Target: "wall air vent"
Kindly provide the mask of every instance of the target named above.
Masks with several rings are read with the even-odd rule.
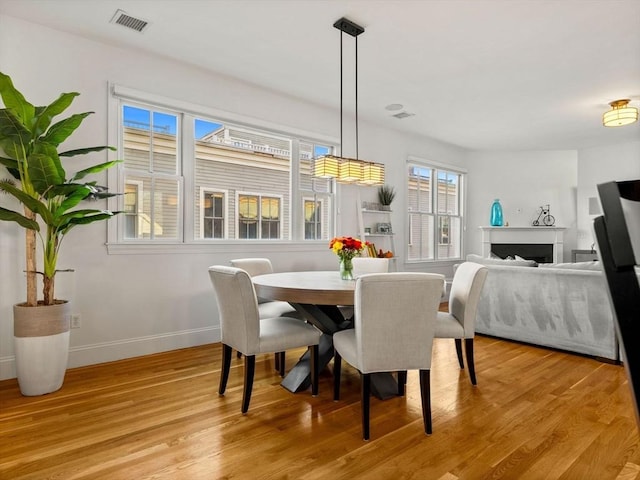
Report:
[[[416,114],[405,112],[399,112],[399,113],[392,115],[394,117],[398,119],[402,119],[413,116]]]
[[[109,23],[117,24],[136,31],[142,33],[147,27],[150,23],[148,21],[133,17],[129,15],[125,12],[121,10],[117,10]]]

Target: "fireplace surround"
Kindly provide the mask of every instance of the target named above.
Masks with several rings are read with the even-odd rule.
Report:
[[[482,257],[489,257],[492,252],[503,258],[517,255],[524,258],[534,260],[540,263],[563,263],[563,238],[565,227],[548,227],[544,226],[532,227],[480,227],[482,234]]]

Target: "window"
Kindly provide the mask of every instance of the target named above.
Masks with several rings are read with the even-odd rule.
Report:
[[[113,101],[118,110],[119,157],[124,160],[117,173],[118,187],[124,194],[113,201],[115,210],[123,210],[124,214],[117,217],[117,232],[109,237],[112,243],[176,243],[255,240],[276,241],[328,240],[334,229],[335,184],[333,180],[317,179],[312,176],[313,159],[317,156],[334,152],[335,147],[328,143],[311,141],[297,135],[287,135],[281,127],[276,131],[244,125],[240,122],[227,122],[205,112],[196,115],[198,107],[190,105],[172,110],[166,106],[186,104],[136,92],[140,99],[134,100],[130,89],[114,87]],[[158,100],[157,107],[146,98]]]
[[[226,192],[206,190],[203,189],[201,194],[202,216],[201,220],[202,224],[201,234],[201,238],[210,238],[221,239],[226,238],[226,230],[225,226],[226,220],[225,214],[226,210]]]
[[[280,199],[278,198],[255,195],[241,194],[238,198],[238,239],[280,239]]]
[[[179,228],[180,196],[182,179],[180,175],[181,163],[178,147],[179,120],[177,114],[125,105],[123,109],[123,149],[122,153],[124,172],[125,197],[124,204],[125,217],[124,238],[128,239],[175,240],[181,238]]]
[[[464,177],[463,173],[424,164],[408,163],[408,190],[407,194],[408,204],[409,239],[407,253],[407,261],[433,261],[459,259],[462,253],[462,227],[463,223],[462,206],[462,189]]]
[[[300,142],[299,155],[300,177],[300,191],[303,196],[302,205],[302,214],[304,219],[303,236],[304,240],[329,240],[332,223],[333,180],[316,178],[312,176],[313,158],[333,153],[333,149],[329,146]]]
[[[322,216],[321,214],[323,210],[322,201],[313,199],[307,198],[303,199],[304,205],[303,207],[304,211],[304,239],[322,239]]]
[[[142,196],[142,182],[127,181],[125,185],[124,198],[124,210],[123,208],[125,231],[125,238],[138,238],[139,233],[142,229],[140,225],[141,219],[141,206],[139,200]]]

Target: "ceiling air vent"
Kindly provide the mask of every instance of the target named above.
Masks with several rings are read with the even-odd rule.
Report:
[[[133,17],[129,15],[125,12],[121,10],[117,10],[110,22],[111,23],[117,24],[136,31],[142,33],[150,23],[148,21]]]
[[[394,117],[398,119],[403,119],[412,116],[416,115],[412,113],[403,112],[399,112],[399,113],[392,115]]]

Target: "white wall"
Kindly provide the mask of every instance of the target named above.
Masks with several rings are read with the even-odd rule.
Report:
[[[219,339],[217,311],[206,269],[210,264],[227,264],[231,258],[246,256],[269,256],[277,271],[300,269],[337,269],[337,260],[324,244],[277,246],[233,245],[219,253],[142,254],[108,255],[106,246],[107,224],[99,223],[73,231],[64,242],[58,268],[74,268],[76,273],[57,276],[60,290],[74,301],[73,312],[81,315],[81,328],[72,330],[71,339],[70,367],[102,362],[159,351],[212,342]],[[95,111],[65,146],[70,148],[107,144],[107,83],[111,82],[183,101],[244,115],[283,126],[339,137],[339,113],[162,58],[93,42],[0,14],[0,70],[11,76],[17,88],[25,93],[28,100],[40,104],[49,103],[62,92],[77,91],[81,93],[74,103],[73,112]],[[387,182],[403,193],[406,157],[413,155],[454,164],[464,164],[464,150],[421,137],[408,136],[360,122],[360,157],[387,164]],[[2,222],[0,226],[0,379],[15,377],[12,336],[12,305],[24,299],[23,232],[15,225]],[[364,200],[376,197],[374,189],[345,187],[340,190],[344,195],[338,227],[338,234],[356,234],[355,198],[359,190]],[[395,242],[398,253],[403,254],[403,199],[401,194],[394,212],[394,229],[400,233]],[[86,163],[97,163],[106,159],[98,155],[88,159]],[[0,205],[11,201],[0,197]]]
[[[588,206],[589,197],[598,197],[597,190],[597,185],[604,182],[640,179],[640,140],[636,142],[610,145],[579,150],[578,173],[577,209],[577,249],[589,249],[595,242],[593,234],[593,220],[596,215],[589,215]],[[633,128],[638,129],[640,125],[634,124],[620,128]]]
[[[500,199],[503,209],[504,221],[511,226],[529,226],[537,218],[540,205],[550,204],[551,214],[556,218],[556,227],[566,227],[564,239],[564,259],[570,259],[570,248],[575,248],[576,222],[576,199],[578,158],[576,150],[561,151],[507,152],[473,152],[468,154],[468,184],[466,253],[482,254],[480,226],[489,226],[491,205],[496,198]]]

